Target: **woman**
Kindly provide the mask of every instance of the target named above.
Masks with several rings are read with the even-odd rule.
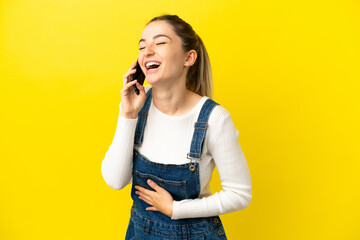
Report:
[[[219,215],[243,209],[249,205],[252,197],[251,179],[247,163],[238,141],[239,132],[235,128],[229,112],[211,99],[212,95],[212,80],[210,64],[205,47],[201,39],[193,30],[191,26],[175,15],[164,15],[152,19],[143,30],[139,46],[138,62],[151,87],[144,87],[135,81],[130,81],[130,76],[135,73],[135,62],[124,76],[121,94],[120,112],[114,139],[103,160],[101,170],[105,182],[114,189],[121,189],[133,181],[131,193],[133,201],[130,220],[125,239],[190,239],[227,239]],[[211,195],[209,184],[215,164],[219,172],[223,189]],[[141,91],[139,95],[135,94],[133,84]]]

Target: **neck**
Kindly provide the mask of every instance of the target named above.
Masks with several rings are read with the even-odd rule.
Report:
[[[158,86],[152,86],[152,94],[153,102],[156,108],[162,112],[169,115],[181,115],[187,112],[192,94],[192,91],[187,90],[185,86],[176,86],[163,88]]]

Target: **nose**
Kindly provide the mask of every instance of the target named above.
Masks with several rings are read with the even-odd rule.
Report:
[[[144,50],[146,50],[144,52],[145,56],[149,56],[154,54],[154,52],[152,44],[150,44],[146,46]]]

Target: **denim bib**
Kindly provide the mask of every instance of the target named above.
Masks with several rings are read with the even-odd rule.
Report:
[[[135,187],[137,185],[153,191],[153,189],[147,184],[147,180],[150,179],[170,193],[175,201],[179,201],[187,199],[197,199],[200,195],[199,161],[202,151],[209,117],[214,107],[219,104],[208,98],[203,105],[197,120],[194,124],[194,131],[188,155],[189,163],[178,165],[157,163],[150,160],[139,152],[134,149],[133,160],[133,180],[131,192],[131,196],[133,200],[133,205],[131,211],[131,216],[125,239],[128,240],[136,239],[141,240],[186,240],[215,239],[227,239],[219,216],[200,218],[192,218],[173,220],[161,212],[144,210],[151,205],[138,198]],[[144,105],[138,114],[138,119],[135,134],[134,145],[141,146],[148,113],[151,104],[152,94],[152,90],[150,87]]]

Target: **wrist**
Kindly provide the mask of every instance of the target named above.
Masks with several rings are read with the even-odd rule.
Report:
[[[120,113],[121,116],[125,118],[134,119],[138,118],[137,117],[137,114],[131,113]]]
[[[168,215],[171,219],[173,215],[173,203],[172,201],[169,207],[168,214]]]

